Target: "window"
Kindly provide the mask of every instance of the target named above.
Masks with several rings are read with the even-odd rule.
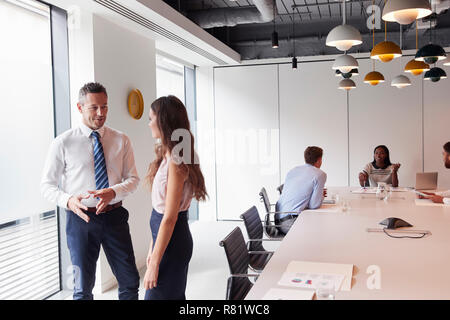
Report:
[[[0,153],[0,174],[3,182],[0,186],[2,197],[0,204],[0,299],[43,299],[60,290],[59,251],[58,221],[54,204],[48,202],[40,195],[40,183],[42,170],[49,146],[55,135],[51,19],[51,7],[35,0],[0,0],[0,36],[3,42],[8,44],[0,49],[0,69],[3,75],[0,79],[2,105],[0,109],[0,142],[2,146]]]
[[[184,104],[185,98],[184,69],[183,65],[170,59],[160,55],[156,55],[156,73],[157,93],[157,97],[165,96],[169,95],[173,95],[179,98]]]

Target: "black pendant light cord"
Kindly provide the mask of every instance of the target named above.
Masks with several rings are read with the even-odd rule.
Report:
[[[276,32],[276,25],[275,21],[276,17],[276,10],[275,12],[276,8],[275,10],[276,6],[276,0],[274,0],[273,3],[273,17],[274,15],[273,20],[273,31]]]
[[[292,20],[293,26],[292,28],[293,32],[292,36],[293,42],[293,55],[294,59],[296,57],[295,52],[295,15],[294,10],[295,12],[295,8],[293,5],[292,10],[293,10],[292,13]]]

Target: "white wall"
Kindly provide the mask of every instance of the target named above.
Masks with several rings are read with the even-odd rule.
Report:
[[[426,172],[437,171],[439,188],[446,189],[450,189],[450,170],[444,168],[442,156],[443,144],[450,140],[450,78],[436,83],[429,81],[424,81],[424,142],[424,156],[425,154],[424,169]],[[449,77],[450,75],[450,68],[443,67]]]
[[[203,202],[199,202],[199,220],[204,221],[216,221],[216,194],[215,163],[215,146],[214,121],[213,72],[213,67],[196,68],[196,85],[197,107],[197,139],[198,153],[200,161],[200,167],[204,176],[205,184],[208,195],[208,200]]]
[[[373,149],[379,145],[385,145],[389,148],[391,161],[395,163],[400,163],[401,167],[398,172],[399,183],[401,186],[414,187],[416,172],[422,172],[422,81],[423,76],[409,76],[412,86],[400,90],[391,86],[391,80],[401,72],[400,68],[409,61],[412,57],[403,57],[401,61],[396,60],[389,63],[376,62],[376,70],[380,72],[385,76],[386,82],[373,87],[362,82],[365,75],[372,71],[372,63],[369,59],[359,60],[360,68],[360,74],[357,88],[350,92],[349,99],[350,113],[350,185],[359,185],[358,174],[366,164],[373,161]]]
[[[375,68],[384,74],[386,82],[375,87],[363,83],[364,76],[372,70],[372,62],[363,55],[359,55],[360,75],[354,78],[358,88],[349,92],[348,100],[346,93],[337,89],[339,78],[335,77],[331,67],[333,57],[312,57],[309,62],[300,64],[295,72],[285,60],[255,61],[239,66],[213,68],[213,77],[206,78],[214,84],[212,90],[205,78],[197,82],[198,100],[209,102],[198,104],[198,114],[212,113],[210,102],[214,101],[216,133],[228,128],[258,127],[280,129],[279,152],[280,182],[274,177],[266,180],[253,169],[240,170],[238,166],[228,167],[216,165],[216,172],[208,171],[207,178],[211,185],[217,184],[217,200],[217,219],[237,219],[244,209],[256,204],[262,211],[256,190],[264,186],[268,189],[271,202],[277,201],[276,187],[284,178],[289,169],[304,162],[303,152],[307,145],[317,145],[324,148],[324,161],[323,168],[328,174],[327,186],[358,185],[358,173],[364,165],[373,160],[373,148],[381,143],[387,145],[391,152],[391,161],[401,163],[399,178],[400,186],[414,186],[416,171],[439,171],[439,188],[450,189],[450,172],[444,168],[442,160],[442,145],[450,139],[448,128],[450,92],[450,79],[442,80],[438,83],[423,81],[421,76],[408,75],[413,86],[400,90],[390,85],[392,79],[402,73],[402,68],[412,57],[406,56],[387,64],[378,61]],[[216,137],[215,142],[199,145],[199,153],[206,147],[220,151],[224,143]],[[200,208],[201,219],[207,208],[209,217],[214,209],[214,203]],[[221,162],[220,155],[209,153],[209,157]],[[200,72],[207,73],[205,68],[199,68]],[[449,73],[449,68],[443,67]]]
[[[330,62],[318,62],[300,65],[300,70],[293,70],[291,65],[280,65],[280,142],[281,182],[285,179],[287,172],[294,167],[304,163],[304,150],[309,146],[319,146],[324,149],[323,164],[322,168],[327,174],[327,185],[336,186],[347,185],[348,181],[347,128],[347,101],[346,92],[336,89],[336,83],[337,79],[330,70]]]

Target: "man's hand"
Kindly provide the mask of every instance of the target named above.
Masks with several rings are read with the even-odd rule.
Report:
[[[101,198],[96,207],[97,209],[96,213],[97,215],[101,213],[108,204],[114,199],[116,195],[115,191],[111,188],[108,188],[104,189],[92,191],[87,192],[97,198]]]
[[[88,215],[83,212],[82,209],[87,210],[88,208],[84,205],[81,202],[82,199],[86,199],[90,197],[90,195],[77,195],[79,196],[74,196],[70,197],[67,204],[68,208],[76,214],[81,218],[87,223],[88,223],[90,219]]]
[[[430,196],[429,200],[430,199],[435,203],[439,203],[443,204],[444,203],[443,200],[444,198],[441,196],[435,194],[431,196]]]
[[[417,195],[419,199],[431,199],[431,197],[427,197],[429,196],[433,196],[436,194],[427,192],[424,191],[420,191],[423,193],[427,195],[429,195],[426,197],[421,195]]]

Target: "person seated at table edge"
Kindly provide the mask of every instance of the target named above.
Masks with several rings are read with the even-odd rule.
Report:
[[[429,199],[436,203],[443,203],[449,205],[450,205],[450,190],[446,190],[448,191],[436,192],[437,193],[422,192],[430,196]],[[443,156],[444,166],[448,169],[450,169],[450,141],[443,146]],[[425,197],[421,197],[419,198],[423,198]]]
[[[302,211],[307,208],[312,209],[317,209],[322,205],[323,199],[326,195],[326,191],[324,188],[327,177],[326,173],[320,169],[322,163],[323,151],[320,147],[310,146],[304,152],[305,164],[291,169],[287,174],[284,185],[282,194],[276,204],[276,211],[280,213],[275,214],[275,221],[282,233],[286,234],[289,230],[295,220],[288,214],[282,214],[282,212],[294,212],[298,215]]]
[[[390,160],[389,149],[383,145],[378,145],[374,150],[374,158],[373,162],[367,164],[364,168],[359,174],[359,180],[361,187],[366,187],[370,185],[372,187],[377,187],[379,182],[384,182],[387,184],[392,184],[393,187],[398,187],[399,184],[397,172],[401,165],[398,163],[392,164]]]

